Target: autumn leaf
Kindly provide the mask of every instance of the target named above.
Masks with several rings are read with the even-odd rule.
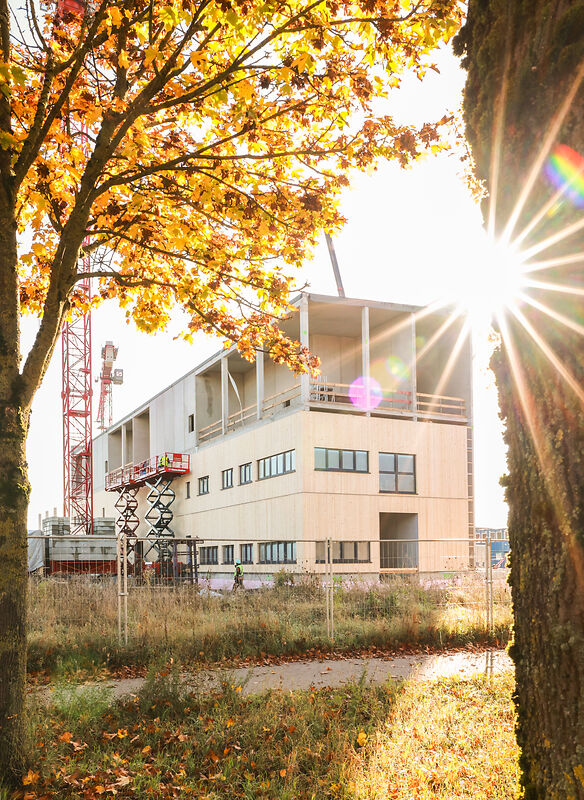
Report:
[[[366,733],[365,733],[362,729],[357,736],[356,740],[357,744],[359,747],[363,747],[367,742],[368,738]]]
[[[235,725],[235,720],[231,717],[227,720],[226,727],[228,728],[234,725]]]
[[[72,738],[72,733],[68,731],[66,731],[58,737],[58,740],[62,742],[70,742]]]
[[[40,773],[29,770],[22,780],[23,785],[31,785],[37,783],[40,777]]]
[[[280,770],[280,777],[285,778],[287,773],[287,770],[283,768],[283,769]]]

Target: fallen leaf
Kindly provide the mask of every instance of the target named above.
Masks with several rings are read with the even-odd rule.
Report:
[[[30,785],[38,782],[40,775],[40,773],[29,770],[27,774],[22,779],[23,785]]]
[[[280,777],[282,777],[282,778],[286,777],[286,773],[287,773],[286,769],[281,769],[280,772]]]
[[[68,731],[66,731],[58,737],[58,740],[62,742],[67,742],[71,741],[72,737],[72,733]]]
[[[358,735],[356,740],[359,747],[363,747],[366,744],[367,740],[367,735],[364,731],[360,731]]]

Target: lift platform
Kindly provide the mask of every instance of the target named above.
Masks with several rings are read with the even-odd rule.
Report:
[[[111,471],[105,475],[105,491],[119,491],[131,487],[139,487],[158,478],[171,478],[190,472],[190,455],[170,452],[166,452],[145,460],[135,465],[130,465]]]

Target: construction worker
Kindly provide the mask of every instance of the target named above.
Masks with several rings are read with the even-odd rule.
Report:
[[[236,560],[235,565],[234,574],[234,578],[233,591],[235,591],[239,588],[243,588],[243,568],[240,560]]]

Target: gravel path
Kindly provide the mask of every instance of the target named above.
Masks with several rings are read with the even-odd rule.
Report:
[[[228,670],[202,670],[196,673],[186,673],[182,676],[186,685],[204,691],[216,688],[226,677],[235,685],[241,685],[243,694],[261,693],[270,689],[296,690],[339,686],[347,682],[357,680],[365,673],[367,679],[380,684],[390,678],[403,679],[429,680],[457,675],[464,677],[481,674],[487,675],[514,669],[509,657],[504,650],[487,650],[480,653],[454,652],[428,655],[423,654],[400,657],[329,659],[301,662],[293,662],[270,666],[259,666]],[[106,681],[99,685],[110,687],[115,698],[137,693],[144,683],[143,677]],[[43,694],[50,698],[51,689],[43,689]]]

